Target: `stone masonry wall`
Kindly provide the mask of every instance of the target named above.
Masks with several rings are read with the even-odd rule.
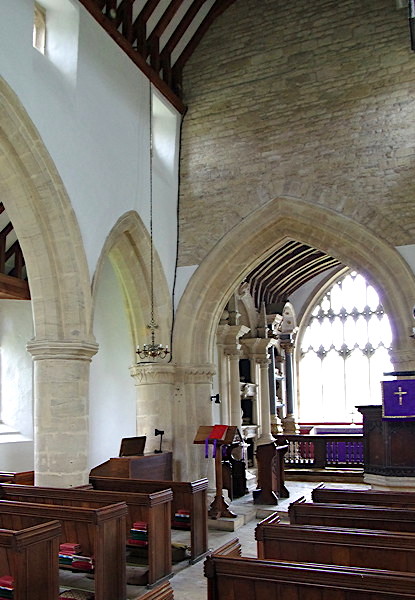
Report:
[[[183,85],[188,111],[184,119],[181,162],[180,265],[199,264],[216,243],[234,226],[258,207],[279,196],[290,197],[325,207],[361,224],[394,246],[415,243],[414,165],[415,159],[415,54],[411,51],[406,8],[397,10],[395,0],[299,0],[292,2],[277,0],[237,0],[215,22],[186,66]]]

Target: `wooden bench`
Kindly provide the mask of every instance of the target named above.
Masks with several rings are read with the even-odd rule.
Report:
[[[352,529],[306,525],[295,525],[281,524],[278,516],[274,514],[260,522],[256,527],[255,536],[257,542],[258,558],[330,564],[409,572],[415,574],[415,534],[411,533]]]
[[[59,574],[58,563],[59,541],[61,534],[61,526],[57,520],[51,521],[16,530],[0,529],[0,577],[7,575],[14,579],[13,600],[56,600],[59,592]],[[9,518],[10,526],[13,519]]]
[[[382,571],[355,567],[340,566],[243,558],[234,554],[228,555],[220,548],[207,557],[204,566],[204,573],[208,580],[208,600],[239,600],[243,599],[256,600],[279,600],[283,598],[287,600],[325,600],[329,598],[337,600],[376,600],[401,600],[414,597],[415,575],[387,570]]]
[[[392,531],[415,532],[415,510],[380,506],[371,506],[339,504],[307,503],[303,497],[290,504],[288,511],[291,524],[312,525],[347,528],[370,529]]]
[[[128,510],[124,533],[124,546],[127,541],[134,522],[141,521],[147,523],[148,543],[148,567],[143,577],[136,581],[139,585],[153,585],[159,581],[172,576],[170,508],[173,495],[170,489],[149,493],[142,493],[107,491],[101,491],[89,489],[63,488],[54,488],[35,486],[28,486],[9,484],[0,484],[0,499],[24,502],[27,501],[39,503],[53,504],[61,506],[74,506],[96,508],[124,501]]]
[[[208,482],[206,478],[190,482],[160,481],[105,477],[90,476],[90,484],[97,490],[116,490],[121,492],[152,493],[169,488],[173,491],[173,500],[171,506],[172,523],[174,523],[175,515],[180,509],[190,512],[190,562],[194,563],[206,555],[208,548],[207,507],[207,494]]]
[[[144,594],[139,596],[139,600],[174,600],[174,596],[173,591],[169,582],[170,581],[166,581],[149,590]]]
[[[30,503],[0,500],[0,528],[11,528],[21,530],[54,520],[59,521],[61,528],[60,543],[67,542],[75,542],[80,544],[84,555],[94,556],[95,600],[126,600],[125,537],[125,523],[127,511],[125,503],[121,503],[105,506],[101,508],[87,508]],[[53,564],[54,558],[51,563],[45,562],[40,569],[49,570]],[[56,557],[58,557],[58,548],[56,548]],[[32,598],[29,594],[25,599]]]
[[[13,483],[27,485],[34,485],[34,471],[14,472],[0,471],[0,483]]]
[[[323,503],[353,504],[364,505],[375,505],[402,508],[415,508],[415,492],[410,492],[375,490],[340,489],[334,488],[326,488],[323,483],[312,490],[312,502]]]

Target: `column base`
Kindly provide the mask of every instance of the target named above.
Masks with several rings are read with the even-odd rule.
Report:
[[[275,439],[271,433],[267,433],[260,436],[256,441],[256,446],[260,446],[272,443],[275,443],[276,440]]]
[[[282,419],[282,423],[283,433],[287,434],[288,435],[295,435],[299,434],[299,427],[295,420],[294,415],[290,414],[284,418]]]
[[[276,415],[271,415],[271,432],[273,436],[281,435],[283,432],[283,426],[280,418]]]

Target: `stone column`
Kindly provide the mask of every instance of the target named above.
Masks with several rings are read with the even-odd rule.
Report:
[[[240,354],[239,350],[235,349],[232,353],[229,351],[225,351],[229,361],[229,382],[230,416],[230,425],[235,425],[241,433],[242,419],[241,396],[240,388],[239,365]]]
[[[88,458],[89,418],[88,395],[90,362],[99,347],[94,343],[80,343],[60,341],[34,341],[27,344],[27,350],[32,356],[34,364],[34,439],[35,461],[35,484],[43,486],[70,487],[87,483],[89,472]]]
[[[173,440],[172,403],[174,394],[175,372],[175,365],[168,363],[139,363],[130,367],[130,373],[134,380],[137,389],[136,412],[136,435],[147,435],[146,450],[150,452],[159,447],[160,439],[155,437],[154,433],[156,428],[164,431],[162,450],[172,450]]]
[[[265,445],[274,442],[275,440],[271,433],[271,424],[270,401],[269,390],[268,371],[270,362],[268,358],[257,358],[257,364],[259,365],[260,373],[259,383],[260,395],[261,428],[261,434],[257,441],[257,445]]]
[[[177,460],[175,475],[176,480],[189,481],[204,477],[209,479],[209,488],[215,491],[214,466],[214,460],[204,458],[204,447],[192,443],[200,426],[213,425],[212,418],[212,404],[210,400],[212,380],[216,368],[212,363],[204,365],[188,365],[176,366],[172,412],[174,432],[173,457]]]
[[[241,344],[239,338],[249,332],[249,328],[242,325],[230,325],[226,324],[218,327],[217,339],[218,343],[218,352],[224,356],[227,363],[227,369],[224,364],[221,373],[220,387],[222,391],[222,400],[223,404],[222,417],[230,419],[223,424],[238,426],[241,433],[242,418],[239,364]]]
[[[289,334],[282,334],[280,337],[280,347],[284,350],[285,358],[285,374],[286,396],[286,415],[283,419],[283,429],[285,434],[295,434],[299,433],[299,428],[296,422],[294,412],[294,392],[295,388],[294,371],[294,363],[293,359],[294,343],[293,337]]]

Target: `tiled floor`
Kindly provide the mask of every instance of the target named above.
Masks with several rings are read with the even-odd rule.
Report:
[[[311,490],[319,484],[315,482],[306,482],[287,481],[286,485],[291,497],[279,501],[278,505],[274,507],[254,505],[251,493],[237,500],[230,505],[231,510],[239,515],[248,514],[255,517],[236,531],[226,531],[209,528],[209,547],[215,549],[234,537],[238,537],[242,546],[242,555],[248,557],[256,557],[256,544],[254,534],[255,528],[258,522],[272,512],[278,512],[283,520],[287,519],[287,513],[289,504],[302,496],[311,502]],[[175,600],[207,600],[206,580],[203,574],[203,560],[193,565],[185,568],[176,573],[170,581],[174,594]],[[325,487],[365,488],[369,486],[357,483],[349,484],[343,484],[331,482],[326,482]]]

